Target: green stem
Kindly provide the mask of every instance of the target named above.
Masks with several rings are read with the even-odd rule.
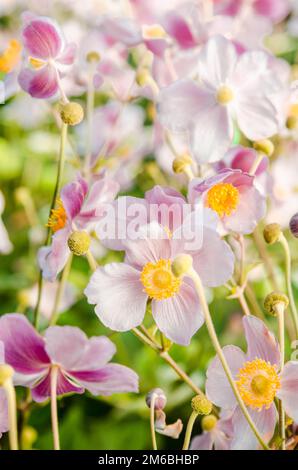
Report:
[[[54,450],[60,450],[59,429],[58,422],[57,399],[57,390],[58,370],[59,372],[58,366],[53,365],[51,371],[51,380],[50,378],[51,384],[51,416],[52,426],[53,442]]]
[[[298,338],[298,315],[295,303],[291,280],[291,256],[289,246],[287,241],[283,233],[281,233],[279,240],[284,250],[285,255],[286,269],[286,283],[289,300],[290,308],[295,328],[296,338]]]
[[[57,290],[54,304],[49,323],[50,326],[55,325],[56,322],[59,314],[59,306],[65,290],[67,279],[68,279],[71,268],[72,261],[73,257],[72,253],[71,253],[66,264],[62,273],[60,281]]]
[[[184,442],[182,450],[188,450],[189,448],[190,441],[194,424],[196,419],[198,415],[199,414],[194,411],[193,411],[189,418],[186,431],[185,436]]]
[[[285,334],[284,317],[284,313],[285,307],[284,303],[280,303],[275,306],[275,310],[277,315],[278,323],[278,331],[280,350],[280,372],[282,372],[284,367],[285,359]],[[279,426],[279,431],[281,439],[281,446],[282,450],[285,450],[285,442],[286,438],[285,429],[285,412],[283,408],[282,402],[280,399],[278,402]]]
[[[68,124],[62,123],[61,129],[60,146],[58,160],[58,168],[55,187],[50,208],[49,214],[49,218],[55,206],[57,198],[61,188],[63,172],[64,168],[65,160],[65,149],[67,138],[67,134]],[[40,313],[40,308],[42,295],[43,285],[43,279],[41,270],[39,274],[38,287],[38,291],[37,302],[34,313],[34,322],[35,328],[38,328]],[[50,241],[51,237],[51,230],[49,226],[45,245],[48,245]]]
[[[207,302],[205,296],[204,289],[200,278],[196,272],[192,267],[187,274],[193,281],[200,300],[201,305],[204,313],[205,318],[205,322],[207,327],[210,338],[220,361],[229,383],[232,389],[236,399],[252,431],[256,437],[260,444],[265,450],[269,450],[269,448],[263,440],[254,423],[243,401],[241,396],[235,383],[229,366],[224,355],[219,342],[217,336],[213,323]]]
[[[150,408],[150,424],[151,434],[152,440],[153,450],[157,450],[157,446],[155,430],[155,403],[157,396],[154,392],[151,399]]]
[[[9,431],[9,441],[11,450],[18,450],[18,445],[17,422],[17,416],[16,395],[12,380],[9,378],[3,383],[3,388],[6,394],[7,400],[8,411]]]

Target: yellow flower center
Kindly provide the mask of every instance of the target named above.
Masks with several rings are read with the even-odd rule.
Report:
[[[48,221],[47,226],[51,228],[51,229],[54,233],[61,229],[65,227],[67,220],[67,216],[62,202],[59,198],[57,201],[57,209],[52,209],[51,214]]]
[[[158,24],[154,24],[150,25],[143,25],[143,38],[146,39],[161,39],[166,37],[167,36],[166,32],[162,26]]]
[[[217,93],[216,98],[218,103],[222,105],[225,105],[232,101],[234,98],[234,94],[232,90],[227,86],[226,85],[222,85],[217,91]]]
[[[12,71],[18,63],[20,59],[21,51],[21,45],[16,39],[12,39],[9,43],[7,48],[0,56],[0,72],[8,73]]]
[[[37,70],[39,69],[45,65],[45,61],[38,59],[37,59],[33,57],[29,57],[29,59],[28,59],[30,64],[33,68]]]
[[[232,214],[237,208],[239,200],[239,192],[236,187],[229,183],[218,183],[208,190],[206,202],[206,206],[217,212],[220,217],[228,216]]]
[[[272,403],[275,397],[277,391],[280,387],[280,380],[275,367],[268,362],[258,358],[254,360],[246,362],[243,367],[239,370],[238,379],[236,382],[238,389],[243,400],[246,405],[256,409],[261,410],[263,406],[268,409]]]
[[[180,290],[181,280],[174,276],[171,270],[171,261],[167,259],[162,259],[155,263],[148,262],[145,266],[141,274],[140,279],[144,287],[144,291],[147,293],[150,298],[157,300],[161,300],[169,298],[176,294]]]

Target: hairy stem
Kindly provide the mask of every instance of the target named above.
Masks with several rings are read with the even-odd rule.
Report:
[[[57,399],[57,389],[58,371],[59,371],[57,366],[52,366],[51,373],[51,416],[52,426],[53,442],[54,450],[60,450],[59,429],[58,422]]]
[[[189,420],[188,421],[184,442],[182,450],[188,450],[189,448],[190,441],[194,424],[196,419],[198,415],[195,411],[193,411],[190,416]]]

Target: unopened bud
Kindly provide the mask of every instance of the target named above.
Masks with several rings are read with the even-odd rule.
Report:
[[[272,155],[274,151],[274,146],[272,142],[268,139],[264,139],[264,140],[254,142],[253,146],[256,151],[263,153],[269,157],[272,156]]]
[[[153,389],[147,394],[146,399],[146,404],[150,409],[153,397],[154,396],[155,397],[154,404],[154,409],[157,410],[163,410],[165,407],[167,402],[167,398],[163,390],[159,388],[154,388],[156,389]]]
[[[86,58],[87,62],[92,63],[96,63],[100,62],[101,58],[100,54],[98,52],[94,51],[90,51],[86,56]]]
[[[281,233],[282,233],[280,225],[276,223],[273,223],[266,225],[264,229],[263,234],[265,241],[270,245],[275,243],[279,241]]]
[[[90,237],[88,233],[84,231],[74,231],[70,236],[68,240],[68,246],[72,253],[76,255],[76,256],[80,256],[85,255],[88,251],[90,247],[90,241],[91,243]]]
[[[10,365],[6,364],[1,364],[0,367],[0,386],[3,386],[7,380],[11,379],[13,375],[14,371],[12,367]]]
[[[298,126],[298,120],[296,116],[289,116],[286,121],[286,126],[289,130],[293,130],[297,128]]]
[[[204,415],[208,415],[211,413],[212,409],[212,403],[203,395],[197,395],[192,399],[191,404],[192,408],[197,414]]]
[[[289,299],[288,298],[285,294],[278,292],[272,292],[266,296],[264,303],[264,307],[268,314],[275,316],[277,315],[277,310],[276,312],[277,305],[282,304],[284,305],[284,309],[286,309],[289,303]]]
[[[69,103],[63,104],[60,109],[60,113],[62,121],[66,124],[71,125],[69,126],[74,126],[78,124],[82,121],[84,116],[84,112],[82,107],[79,103],[71,102]]]
[[[188,154],[184,154],[184,155],[175,158],[172,164],[172,168],[175,174],[183,173],[185,169],[185,167],[190,166],[192,163],[192,159]]]
[[[171,268],[172,271],[175,277],[180,277],[186,274],[192,267],[193,261],[191,256],[187,254],[181,254],[176,257],[172,263]]]
[[[202,419],[201,424],[203,431],[209,432],[213,430],[216,425],[218,420],[217,420],[216,416],[212,415],[206,416],[205,415]]]
[[[290,221],[289,227],[292,234],[295,238],[298,238],[298,213],[295,213],[297,214],[293,215]]]
[[[21,435],[22,449],[27,450],[31,450],[34,443],[37,440],[38,434],[36,430],[36,429],[31,426],[24,426]]]

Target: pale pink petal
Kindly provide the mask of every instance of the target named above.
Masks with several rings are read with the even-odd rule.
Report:
[[[173,189],[168,187],[163,187],[158,185],[145,193],[145,199],[149,205],[150,217],[150,221],[153,221],[151,215],[155,215],[155,211],[152,209],[158,209],[158,215],[156,218],[157,222],[164,227],[166,227],[172,231],[183,223],[183,209],[186,203],[185,198],[177,191]]]
[[[195,82],[189,79],[184,79],[173,83],[173,84],[161,90],[159,101],[159,113],[162,124],[167,128],[174,132],[179,132],[186,131],[196,119],[202,108],[204,108],[210,101],[210,97],[203,92],[201,90]]]
[[[203,314],[202,314],[198,298],[194,288],[191,283],[185,280],[182,284],[178,293],[172,297],[161,301],[153,300],[152,303],[152,315],[158,327],[166,336],[168,338],[174,342],[183,345],[188,345],[192,337],[204,322]]]
[[[260,445],[256,437],[250,427],[239,406],[237,407],[234,413],[233,417],[234,437],[231,443],[231,450],[256,450],[260,448]],[[249,412],[254,423],[266,444],[268,443],[273,436],[277,418],[277,413],[274,403],[269,409],[255,410],[249,409]]]
[[[105,17],[103,22],[101,26],[102,30],[108,39],[113,41],[122,43],[129,47],[133,47],[137,45],[142,42],[142,37],[141,30],[137,22],[136,23],[133,19],[122,17],[117,18]]]
[[[226,229],[237,233],[246,234],[252,233],[260,220],[265,216],[266,210],[266,200],[255,187],[249,187],[245,186],[239,188],[239,201],[236,211],[229,216],[225,216],[223,219],[223,223]]]
[[[3,433],[8,431],[9,429],[9,425],[8,410],[6,394],[4,390],[0,388],[0,439]]]
[[[76,370],[81,371],[87,370],[91,371],[99,368],[106,365],[106,363],[110,361],[116,352],[116,348],[114,344],[111,340],[105,336],[100,336],[98,337],[91,337],[85,345],[84,350],[81,351],[81,356],[75,366],[72,370]]]
[[[234,131],[233,127],[233,123],[229,114],[227,107],[218,104],[212,96],[213,103],[211,100],[208,106],[202,105],[200,112],[195,117],[193,127],[191,133],[191,144],[194,155],[198,163],[214,162],[222,159],[232,142],[233,135]]]
[[[97,315],[104,325],[116,331],[127,331],[141,324],[145,314],[147,300],[147,296],[143,291],[143,286],[140,280],[140,272],[127,264],[121,263],[112,263],[97,269],[92,276],[84,292],[90,304],[96,304],[95,311]]]
[[[50,363],[50,359],[45,350],[45,346],[43,338],[39,335],[36,332],[25,316],[20,314],[5,314],[0,319],[0,339],[4,344],[5,358],[5,362],[11,365],[19,376],[18,384],[22,385],[22,379],[29,375],[35,376],[42,375]]]
[[[70,233],[69,229],[65,228],[58,231],[53,235],[52,240],[52,245],[48,247],[43,247],[39,250],[38,255],[38,262],[44,278],[45,279],[53,282],[58,274],[59,274],[64,267],[67,261],[70,254],[70,251],[68,247],[67,241],[69,237]]]
[[[88,186],[86,182],[83,178],[78,178],[77,180],[68,184],[64,186],[61,192],[61,199],[68,218],[70,220],[74,219],[80,212],[81,209],[88,190]]]
[[[269,331],[267,327],[263,321],[254,316],[244,316],[243,321],[245,335],[248,347],[247,352],[247,360],[251,361],[257,358],[259,358],[271,363],[273,365],[279,365],[280,361],[280,353],[278,343],[273,334]]]
[[[64,65],[70,65],[74,62],[77,51],[77,45],[74,43],[68,43],[65,47],[61,55],[56,59],[57,61],[58,62]]]
[[[193,254],[193,259],[194,267],[201,279],[204,286],[209,287],[214,287],[222,285],[230,279],[234,271],[234,264],[235,262],[234,255],[230,247],[225,241],[221,239],[217,232],[208,228],[204,228],[203,237],[203,244],[201,249]]]
[[[45,59],[54,58],[60,53],[63,43],[62,36],[58,26],[51,20],[47,18],[34,18],[28,23],[26,23],[22,33],[24,45],[30,55],[36,58]]]
[[[255,141],[270,137],[277,133],[278,129],[277,111],[271,102],[265,97],[241,94],[241,97],[238,99],[236,111],[238,124],[240,129],[248,139]]]
[[[272,20],[277,23],[281,21],[290,13],[291,5],[289,0],[254,0],[254,6],[255,10],[258,14],[263,16],[268,17]]]
[[[7,230],[6,229],[0,217],[0,254],[8,254],[12,251],[13,247],[8,236]]]
[[[285,410],[288,415],[296,422],[298,422],[298,361],[289,361],[285,366],[280,376],[281,382],[281,387],[277,393],[277,397],[281,399]]]
[[[233,73],[237,62],[238,56],[235,47],[231,41],[221,36],[213,36],[202,49],[199,55],[198,73],[201,81],[209,87],[216,89],[227,82]]]
[[[36,71],[26,68],[21,71],[18,77],[19,84],[23,90],[30,94],[33,98],[44,99],[52,97],[56,94],[58,90],[57,73],[54,67],[48,65]]]
[[[185,19],[180,15],[173,11],[170,11],[163,19],[162,24],[164,28],[170,36],[176,40],[181,48],[185,48],[185,49],[194,47],[197,44],[191,30]]]
[[[214,444],[212,436],[213,435],[209,432],[205,432],[202,434],[194,437],[191,442],[190,444],[190,448],[189,449],[193,451],[198,450],[212,450],[213,444]]]
[[[52,363],[61,365],[65,370],[73,368],[80,359],[85,349],[88,339],[83,331],[76,327],[66,326],[51,326],[46,331],[44,335],[45,342],[45,346],[47,353],[51,359]]]
[[[89,370],[72,372],[68,375],[75,378],[78,383],[95,395],[102,395],[107,396],[115,393],[138,392],[138,375],[130,368],[117,364],[112,363],[105,366],[98,370],[88,371]]]
[[[236,405],[236,399],[218,357],[216,356],[209,366],[207,371],[206,390],[207,397],[216,405],[226,409],[233,409]],[[225,357],[231,370],[234,379],[236,378],[240,368],[242,367],[246,360],[245,355],[241,349],[235,346],[223,346],[223,352]]]

